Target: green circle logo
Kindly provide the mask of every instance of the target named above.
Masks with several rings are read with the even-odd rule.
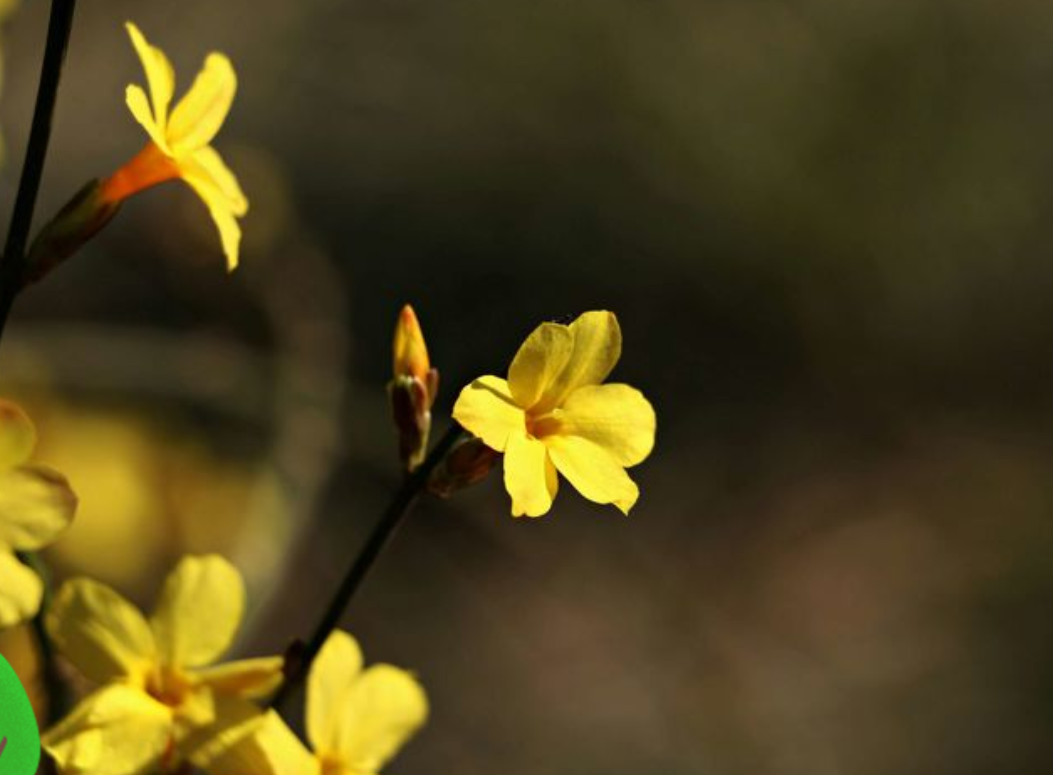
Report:
[[[4,657],[0,654],[0,772],[4,775],[35,775],[41,754],[39,731],[32,707],[24,688],[14,671]]]

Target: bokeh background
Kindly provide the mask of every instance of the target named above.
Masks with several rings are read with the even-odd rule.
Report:
[[[254,606],[240,652],[277,651],[308,629],[399,477],[385,401],[391,329],[400,304],[414,302],[444,382],[439,417],[468,379],[504,368],[522,337],[540,321],[599,307],[618,311],[626,341],[616,378],[642,387],[659,410],[658,449],[635,473],[644,495],[629,519],[564,490],[548,518],[513,521],[498,476],[449,501],[421,503],[344,619],[371,658],[414,668],[430,691],[434,717],[389,772],[527,775],[971,775],[1050,772],[1053,749],[1053,6],[1039,0],[352,0],[108,1],[79,7],[36,222],[42,223],[87,179],[111,172],[144,142],[123,104],[124,85],[143,77],[120,24],[130,17],[173,58],[183,89],[210,48],[229,53],[241,77],[233,113],[217,141],[251,198],[240,270],[228,278],[204,208],[178,184],[132,200],[97,241],[20,301],[0,353],[0,388],[29,405],[42,430],[41,458],[67,472],[83,498],[78,524],[49,555],[61,576],[88,571],[149,606],[165,572],[183,551],[225,551],[249,575]],[[39,70],[48,3],[28,0],[4,24],[1,123],[6,147],[0,199],[9,210]],[[21,633],[6,634],[0,646],[30,672]]]

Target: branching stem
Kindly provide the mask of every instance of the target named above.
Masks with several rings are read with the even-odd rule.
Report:
[[[411,510],[418,497],[426,488],[429,477],[461,435],[462,429],[454,423],[436,444],[420,466],[407,476],[378,521],[360,552],[354,559],[309,639],[297,653],[291,655],[291,664],[286,677],[271,702],[271,707],[280,709],[292,692],[304,679],[313,661],[338,622],[370,570],[399,525]]]

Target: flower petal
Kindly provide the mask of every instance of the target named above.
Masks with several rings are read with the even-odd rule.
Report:
[[[35,616],[39,608],[43,590],[43,585],[36,572],[22,563],[10,552],[0,550],[0,631]]]
[[[126,22],[126,28],[142,64],[149,88],[154,118],[158,127],[163,128],[167,121],[168,108],[174,93],[175,77],[172,65],[162,50],[148,43],[138,27],[133,22]]]
[[[63,584],[48,611],[46,622],[49,633],[62,653],[90,680],[101,683],[128,677],[142,677],[155,657],[154,639],[147,623],[138,609],[110,587],[87,578],[77,578]]]
[[[167,127],[166,136],[173,153],[178,156],[198,149],[208,144],[220,129],[230,109],[237,87],[237,80],[231,61],[224,54],[212,53],[206,57],[204,65],[190,89],[173,110]]]
[[[643,461],[650,453],[654,445],[656,424],[654,409],[641,392],[627,385],[615,383],[585,386],[571,393],[563,403],[559,418],[560,434],[585,438],[604,448],[622,466],[633,466]]]
[[[212,775],[320,775],[321,767],[319,762],[288,727],[276,712],[269,711],[263,715],[247,716],[238,724],[228,724],[204,747],[192,754],[192,761]]]
[[[603,504],[612,503],[627,515],[638,498],[639,492],[637,487],[614,457],[601,446],[582,437],[556,435],[545,438],[548,453],[559,472],[587,499]]]
[[[145,93],[141,87],[133,84],[126,87],[126,104],[135,119],[146,131],[151,140],[167,155],[171,153],[170,149],[161,126],[157,124]]]
[[[574,349],[574,338],[568,326],[553,323],[543,323],[530,334],[518,350],[509,369],[508,380],[510,391],[518,404],[526,410],[541,402],[546,402],[550,391],[566,367]]]
[[[195,168],[186,166],[182,160],[180,166],[182,176],[208,208],[221,240],[222,249],[226,258],[228,271],[233,271],[238,265],[241,231],[229,198],[211,176],[202,174]]]
[[[171,715],[168,709],[142,692],[121,684],[111,684],[88,696],[64,719],[41,736],[43,747],[55,760],[63,775],[141,775],[155,768],[168,749],[171,729]]]
[[[37,438],[36,429],[27,414],[16,403],[0,398],[0,470],[17,466],[28,460],[36,444]]]
[[[183,667],[197,667],[213,662],[229,648],[240,624],[244,607],[244,585],[241,575],[235,567],[218,555],[184,557],[167,578],[158,604],[150,623],[161,659],[167,665]]]
[[[216,150],[210,146],[205,146],[179,160],[179,166],[184,178],[190,177],[206,183],[221,192],[232,215],[242,218],[248,211],[249,203],[236,177]]]
[[[503,452],[512,433],[525,433],[525,414],[512,397],[507,382],[497,377],[486,375],[475,380],[461,391],[453,409],[453,418],[470,432],[482,439],[485,444],[495,450]]]
[[[521,432],[509,436],[504,461],[504,481],[507,490],[512,499],[512,516],[525,516],[535,517],[543,515],[550,509],[558,488],[558,480],[544,443]]]
[[[306,703],[306,722],[307,738],[316,752],[322,753],[336,750],[338,726],[347,693],[361,672],[363,660],[360,648],[354,638],[345,632],[337,630],[329,636],[311,667],[308,679]]]
[[[38,549],[54,540],[72,521],[77,505],[77,499],[64,476],[43,466],[22,466],[0,474],[0,543],[17,549],[30,551]]]
[[[234,661],[194,671],[194,675],[198,682],[207,686],[219,695],[238,697],[249,699],[265,696],[276,689],[282,678],[283,657],[262,657]]]
[[[573,339],[573,350],[564,368],[552,382],[538,408],[545,411],[560,406],[566,397],[579,387],[590,385],[598,385],[607,377],[620,358],[622,341],[621,332],[616,316],[609,311],[590,311],[582,314],[569,325],[568,329]]]
[[[377,664],[364,671],[347,692],[344,704],[339,712],[336,753],[352,773],[377,773],[427,719],[428,703],[424,690],[409,672],[389,665]]]

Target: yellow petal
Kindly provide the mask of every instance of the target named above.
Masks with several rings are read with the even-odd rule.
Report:
[[[318,759],[310,753],[274,710],[261,715],[245,717],[240,724],[229,724],[202,750],[193,755],[194,762],[211,775],[320,775],[321,769]]]
[[[570,324],[569,328],[574,338],[574,351],[564,377],[565,384],[568,390],[587,385],[601,384],[615,367],[621,355],[622,337],[618,321],[614,313],[607,311],[590,311],[582,314]]]
[[[279,657],[265,657],[233,661],[211,667],[198,669],[193,674],[198,682],[209,687],[219,695],[252,698],[263,697],[276,689],[282,678],[283,659]]]
[[[49,633],[60,651],[90,680],[101,683],[128,677],[142,677],[149,668],[155,657],[154,639],[147,623],[139,610],[108,586],[86,578],[67,581],[60,589],[48,611],[46,621]]]
[[[240,227],[235,217],[235,211],[231,206],[231,200],[210,175],[202,174],[200,170],[191,164],[187,164],[181,161],[180,166],[183,178],[194,190],[207,207],[220,236],[222,248],[227,262],[228,272],[237,268],[241,236]]]
[[[181,99],[172,112],[166,133],[169,144],[176,157],[209,144],[221,127],[228,113],[236,92],[237,82],[235,72],[229,59],[222,54],[212,53],[207,56],[204,65],[187,94]]]
[[[168,108],[173,96],[175,81],[173,67],[162,50],[148,43],[136,25],[131,22],[126,22],[126,28],[142,64],[149,88],[155,122],[162,129],[167,121]]]
[[[229,648],[240,624],[244,605],[244,586],[241,575],[234,566],[218,555],[184,557],[167,578],[151,624],[160,657],[165,664],[184,667],[197,667],[213,662]]]
[[[511,394],[520,407],[528,409],[544,399],[563,371],[572,355],[574,340],[569,327],[553,323],[543,323],[530,334],[518,350],[509,369],[508,382]]]
[[[135,119],[146,131],[152,142],[167,155],[172,154],[164,134],[163,127],[157,124],[145,93],[139,85],[128,85],[126,89],[126,104]]]
[[[70,524],[76,510],[77,499],[65,478],[61,474],[42,466],[23,466],[0,473],[0,543],[20,550],[33,551],[51,542]]]
[[[28,460],[36,444],[37,436],[34,425],[26,413],[17,404],[0,398],[0,470],[16,466]]]
[[[218,190],[222,195],[232,215],[242,218],[248,211],[249,203],[236,177],[216,150],[210,146],[205,146],[180,159],[179,168],[184,177],[190,177]]]
[[[338,726],[347,693],[361,672],[363,660],[361,651],[355,639],[345,632],[337,630],[329,636],[309,672],[306,701],[306,721],[307,737],[314,749],[320,753],[335,750]]]
[[[612,503],[627,514],[638,498],[638,488],[615,458],[602,447],[582,437],[557,435],[546,437],[545,443],[552,461],[560,473],[587,499],[603,504]]]
[[[226,757],[227,753],[241,742],[242,738],[255,732],[265,720],[265,712],[257,703],[243,698],[227,696],[216,696],[212,716],[207,724],[192,728],[176,742],[176,751],[180,760],[188,760],[201,769],[208,769],[211,775],[218,775],[211,767],[212,762]]]
[[[218,698],[208,686],[198,685],[190,688],[179,700],[176,705],[172,705],[173,700],[169,699],[166,704],[174,709],[173,743],[181,757],[184,752],[184,744],[189,737],[212,725],[216,721]]]
[[[43,747],[56,761],[63,775],[141,775],[156,768],[168,748],[171,729],[171,715],[168,709],[142,692],[120,684],[112,684],[88,696],[64,719],[42,736]]]
[[[558,477],[549,459],[545,444],[521,431],[509,437],[504,459],[504,478],[506,489],[512,499],[512,516],[542,516],[550,509],[558,488]]]
[[[564,368],[553,378],[537,408],[538,411],[548,411],[561,405],[567,396],[580,387],[600,384],[612,370],[620,357],[622,340],[619,324],[615,315],[607,311],[591,311],[582,314],[569,325],[568,330],[573,340],[573,348]]]
[[[231,767],[237,757],[231,757],[232,750],[241,747],[246,738],[251,737],[264,722],[265,714],[255,703],[240,701],[220,702],[215,723],[205,729],[197,730],[185,739],[182,746],[187,758],[200,769],[207,770],[213,775],[227,774],[237,770]],[[252,763],[257,775],[268,775],[264,761]]]
[[[0,550],[0,629],[5,629],[34,616],[39,609],[43,588],[41,580],[33,570],[22,563],[9,551]]]
[[[485,444],[495,450],[504,452],[510,434],[525,432],[525,414],[512,397],[507,382],[497,377],[488,375],[475,380],[461,391],[453,409],[453,418],[467,430],[482,439]]]
[[[650,453],[654,445],[656,422],[654,409],[641,392],[627,385],[617,383],[582,387],[570,394],[563,403],[559,421],[561,435],[580,436],[602,447],[622,466],[631,466],[642,462]]]
[[[390,665],[378,664],[365,670],[347,692],[345,702],[339,712],[337,753],[353,773],[374,773],[379,771],[384,765],[425,721],[428,714],[428,703],[423,689],[410,673]]]

